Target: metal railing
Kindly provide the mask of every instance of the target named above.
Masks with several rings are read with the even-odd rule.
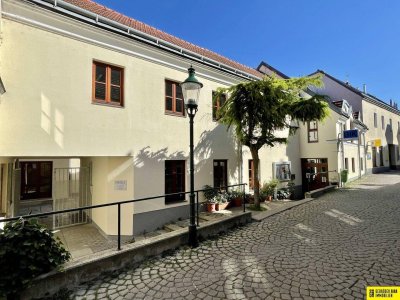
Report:
[[[112,206],[117,206],[118,212],[118,222],[117,226],[118,238],[118,250],[121,250],[121,206],[125,204],[133,203],[160,198],[164,198],[168,196],[176,196],[184,194],[190,194],[190,192],[180,192],[174,193],[160,195],[149,197],[141,198],[130,200],[126,200],[118,202],[103,204],[96,205],[86,206],[81,207],[48,212],[35,214],[24,215],[15,217],[0,219],[0,223],[2,223],[17,220],[21,218],[27,219],[32,218],[36,218],[71,212],[81,212],[92,209],[101,208]],[[199,210],[200,206],[199,199],[199,192],[203,192],[209,190],[223,190],[236,187],[241,187],[242,189],[241,193],[243,194],[242,200],[243,212],[245,212],[245,194],[244,187],[248,184],[244,183],[239,184],[224,186],[216,188],[195,190],[196,198],[196,208],[197,226],[199,226]]]

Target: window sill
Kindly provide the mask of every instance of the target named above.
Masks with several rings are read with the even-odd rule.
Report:
[[[95,105],[105,106],[119,108],[124,108],[124,106],[119,104],[114,104],[109,102],[93,101],[92,100],[92,104]]]
[[[186,118],[186,115],[185,114],[177,113],[166,111],[165,110],[165,115],[174,116],[179,117]]]

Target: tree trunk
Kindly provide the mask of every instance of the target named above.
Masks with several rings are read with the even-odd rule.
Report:
[[[259,173],[259,162],[258,149],[254,148],[250,148],[251,153],[253,161],[254,171],[254,204],[255,208],[260,208],[260,198],[259,194],[260,190]]]

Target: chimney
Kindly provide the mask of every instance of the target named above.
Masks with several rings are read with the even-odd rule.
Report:
[[[390,106],[393,107],[395,106],[394,101],[393,103],[392,99],[390,99]]]
[[[366,93],[367,93],[367,88],[366,84],[363,84],[363,92]]]

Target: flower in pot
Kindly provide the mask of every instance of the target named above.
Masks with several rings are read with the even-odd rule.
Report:
[[[230,201],[234,207],[240,207],[242,205],[242,201],[244,196],[244,193],[239,191],[240,190],[232,190],[229,194]]]
[[[221,210],[226,209],[229,204],[228,199],[228,194],[225,192],[221,193],[219,193],[216,197],[217,202],[216,209],[217,211]]]
[[[208,212],[212,212],[216,210],[216,205],[217,201],[216,197],[218,194],[218,190],[208,185],[205,185],[203,188],[203,193],[206,200],[206,204],[207,210]]]

